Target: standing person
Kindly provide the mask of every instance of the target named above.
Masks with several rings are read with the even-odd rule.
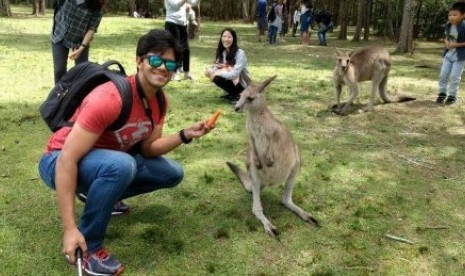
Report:
[[[166,0],[164,1],[166,12],[165,25],[165,29],[169,31],[175,38],[178,43],[179,43],[183,50],[182,61],[182,67],[184,74],[184,79],[193,80],[193,76],[190,74],[190,52],[188,38],[187,25],[188,23],[186,11],[187,9],[186,5],[196,6],[199,0]],[[178,73],[173,75],[173,80],[180,80]]]
[[[327,46],[326,34],[333,26],[332,18],[332,14],[329,10],[324,9],[318,13],[315,18],[315,22],[317,23],[319,29],[318,29],[317,33],[319,41],[319,45],[323,46]]]
[[[56,84],[67,71],[67,62],[68,58],[73,60],[77,64],[88,61],[90,44],[102,18],[102,11],[103,1],[99,0],[74,0],[72,1],[64,1],[59,7],[55,7],[56,11],[54,17],[51,37],[52,51],[54,70],[54,80]],[[69,55],[70,48],[72,53]]]
[[[163,156],[174,149],[204,135],[210,131],[210,127],[204,122],[198,122],[174,134],[162,136],[168,100],[162,88],[168,83],[176,70],[181,59],[182,52],[171,34],[165,30],[152,30],[139,39],[136,51],[136,59],[137,73],[128,77],[133,101],[131,112],[125,125],[117,131],[108,130],[109,126],[117,119],[122,109],[121,97],[114,82],[107,82],[97,87],[87,95],[70,120],[75,124],[60,129],[52,135],[39,162],[39,172],[42,179],[48,186],[56,190],[63,231],[63,252],[71,264],[75,262],[74,252],[79,246],[86,255],[83,266],[88,275],[119,275],[123,270],[123,266],[103,245],[106,231],[115,202],[127,198],[165,188],[175,187],[183,179],[183,170],[180,164],[175,161]],[[75,217],[75,195],[78,191],[87,194],[87,199],[78,226]],[[158,102],[158,98],[166,100]]]
[[[293,27],[292,36],[295,37],[296,35],[297,29],[299,25],[301,14],[300,10],[300,6],[299,4],[294,12],[293,19]]]
[[[236,32],[230,28],[224,28],[221,33],[220,38],[216,52],[215,60],[215,64],[209,69],[205,73],[208,78],[227,93],[223,96],[220,96],[231,102],[231,104],[235,104],[239,98],[241,93],[248,85],[250,81],[249,72],[247,66],[247,59],[244,50],[240,49],[238,45],[237,36]]]
[[[274,0],[274,2],[271,8],[272,12],[274,12],[275,16],[275,18],[270,22],[269,23],[269,29],[268,38],[269,44],[274,45],[278,44],[277,43],[277,38],[278,34],[280,34],[282,27],[283,19],[282,15],[283,7],[283,1],[281,0]]]
[[[301,6],[301,18],[300,22],[301,26],[300,30],[301,32],[301,44],[308,45],[309,43],[309,31],[312,19],[311,15],[312,7],[313,7],[310,0],[303,0]]]
[[[289,26],[289,10],[287,4],[287,0],[283,0],[281,1],[282,5],[282,21],[281,28],[280,32],[281,40],[284,44],[285,41],[285,35],[287,34]]]
[[[261,36],[264,36],[266,31],[268,27],[267,12],[267,1],[265,0],[257,0],[256,6],[257,11],[256,13],[256,17],[258,33],[258,42],[261,42]]]
[[[459,86],[465,63],[465,25],[464,21],[465,9],[465,2],[455,2],[448,8],[448,21],[445,26],[445,31],[446,37],[444,42],[445,46],[442,65],[439,78],[439,93],[436,102],[441,104],[445,102],[446,105],[450,105],[456,102]],[[449,81],[449,94],[447,97],[447,84]]]

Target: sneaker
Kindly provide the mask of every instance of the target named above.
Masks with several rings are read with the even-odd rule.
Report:
[[[237,96],[230,94],[226,94],[219,97],[227,101],[236,100],[238,99]]]
[[[446,98],[446,94],[440,93],[437,98],[436,101],[436,103],[440,103],[440,104],[444,103],[444,101]]]
[[[229,101],[231,105],[236,105],[236,104],[238,101],[240,97],[241,96],[233,96]]]
[[[184,78],[185,80],[189,80],[194,81],[195,79],[193,75],[188,72],[184,72]]]
[[[171,81],[180,81],[181,80],[178,73],[174,73],[171,78]]]
[[[130,207],[127,205],[122,201],[118,201],[114,204],[114,208],[111,214],[116,216],[117,215],[122,215],[130,211]],[[77,197],[80,201],[84,203],[86,202],[87,198],[86,194],[82,193],[79,193],[78,192]]]
[[[116,216],[117,215],[122,215],[128,213],[130,209],[131,208],[122,201],[118,201],[114,204],[114,208],[111,214]]]
[[[82,266],[85,271],[88,275],[97,275],[101,276],[110,275],[120,275],[124,269],[121,263],[114,257],[104,248],[103,248],[93,253],[88,253],[86,257]]]
[[[456,101],[456,97],[454,96],[450,96],[452,95],[448,96],[445,102],[446,105],[451,105],[455,103]]]

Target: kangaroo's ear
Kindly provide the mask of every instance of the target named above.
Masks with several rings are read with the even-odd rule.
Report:
[[[260,91],[264,91],[264,89],[278,76],[276,75],[275,75],[262,82],[260,86]]]
[[[335,52],[336,56],[340,56],[344,55],[344,53],[338,49],[336,49]]]
[[[350,58],[353,54],[355,52],[353,51],[355,50],[351,51],[348,51],[347,54]]]

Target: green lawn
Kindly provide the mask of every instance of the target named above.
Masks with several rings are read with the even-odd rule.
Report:
[[[381,44],[391,51],[396,47],[392,42],[373,39],[367,43],[335,40],[336,33],[329,35],[329,47],[316,46],[316,34],[311,35],[311,47],[299,46],[297,38],[288,37],[285,44],[270,46],[256,42],[256,28],[250,24],[203,21],[200,39],[191,41],[192,71],[197,77],[196,82],[169,83],[166,89],[171,103],[164,133],[173,133],[195,121],[206,118],[217,109],[223,110],[216,129],[209,135],[168,154],[185,166],[185,179],[177,188],[161,191],[127,200],[132,209],[129,215],[112,219],[105,244],[125,265],[127,275],[464,275],[465,251],[462,240],[465,230],[464,143],[464,102],[460,94],[457,104],[446,107],[435,104],[442,45],[438,43],[417,42],[414,56],[393,56],[393,67],[388,87],[392,94],[409,94],[418,98],[414,102],[377,105],[374,112],[341,117],[331,113],[328,108],[335,102],[331,80],[335,48],[351,49],[368,44]],[[38,177],[37,161],[50,134],[38,113],[38,108],[51,88],[53,80],[50,44],[51,12],[43,17],[29,16],[30,7],[12,6],[15,18],[0,18],[0,251],[1,275],[74,275],[76,270],[65,262],[61,252],[61,226],[54,192],[45,186]],[[262,199],[265,213],[281,233],[281,243],[266,235],[261,224],[251,213],[251,198],[225,165],[225,161],[233,161],[242,165],[247,145],[244,114],[236,114],[231,106],[220,100],[221,91],[203,76],[203,69],[212,64],[220,30],[231,25],[238,33],[240,46],[246,51],[252,78],[262,80],[274,74],[279,75],[267,91],[268,102],[273,113],[287,125],[301,149],[304,165],[294,192],[295,202],[318,218],[323,227],[317,228],[307,225],[279,203],[283,187],[264,189]],[[119,60],[130,74],[135,73],[135,49],[138,37],[152,28],[163,28],[163,20],[137,19],[114,15],[104,17],[91,49],[91,61],[102,62],[111,59]],[[363,83],[357,105],[367,103],[371,84]],[[387,239],[386,233],[413,240],[414,245]],[[415,67],[426,64],[436,69]],[[78,216],[83,205],[77,202]]]

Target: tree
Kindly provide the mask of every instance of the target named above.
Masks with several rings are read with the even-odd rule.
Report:
[[[37,16],[40,15],[44,15],[45,13],[45,0],[34,0],[32,3],[33,10],[32,14]]]
[[[137,11],[136,2],[136,0],[129,0],[128,3],[128,16],[133,17],[135,11]]]
[[[357,16],[355,32],[352,41],[357,42],[355,41],[360,41],[361,33],[364,20],[364,10],[367,4],[366,2],[368,2],[365,0],[358,0],[357,12]]]
[[[372,13],[373,0],[366,0],[366,4],[364,18],[364,24],[363,22],[364,30],[363,36],[364,41],[368,41],[370,33],[370,25]]]
[[[348,8],[349,4],[348,1],[340,1],[339,6],[339,16],[340,32],[338,38],[340,40],[347,40],[348,17]]]
[[[0,0],[0,16],[5,16],[10,17],[12,16],[10,6],[9,0]]]
[[[406,53],[408,52],[413,53],[413,28],[414,24],[415,4],[415,0],[405,0],[404,4],[402,21],[401,26],[400,34],[395,53]]]

